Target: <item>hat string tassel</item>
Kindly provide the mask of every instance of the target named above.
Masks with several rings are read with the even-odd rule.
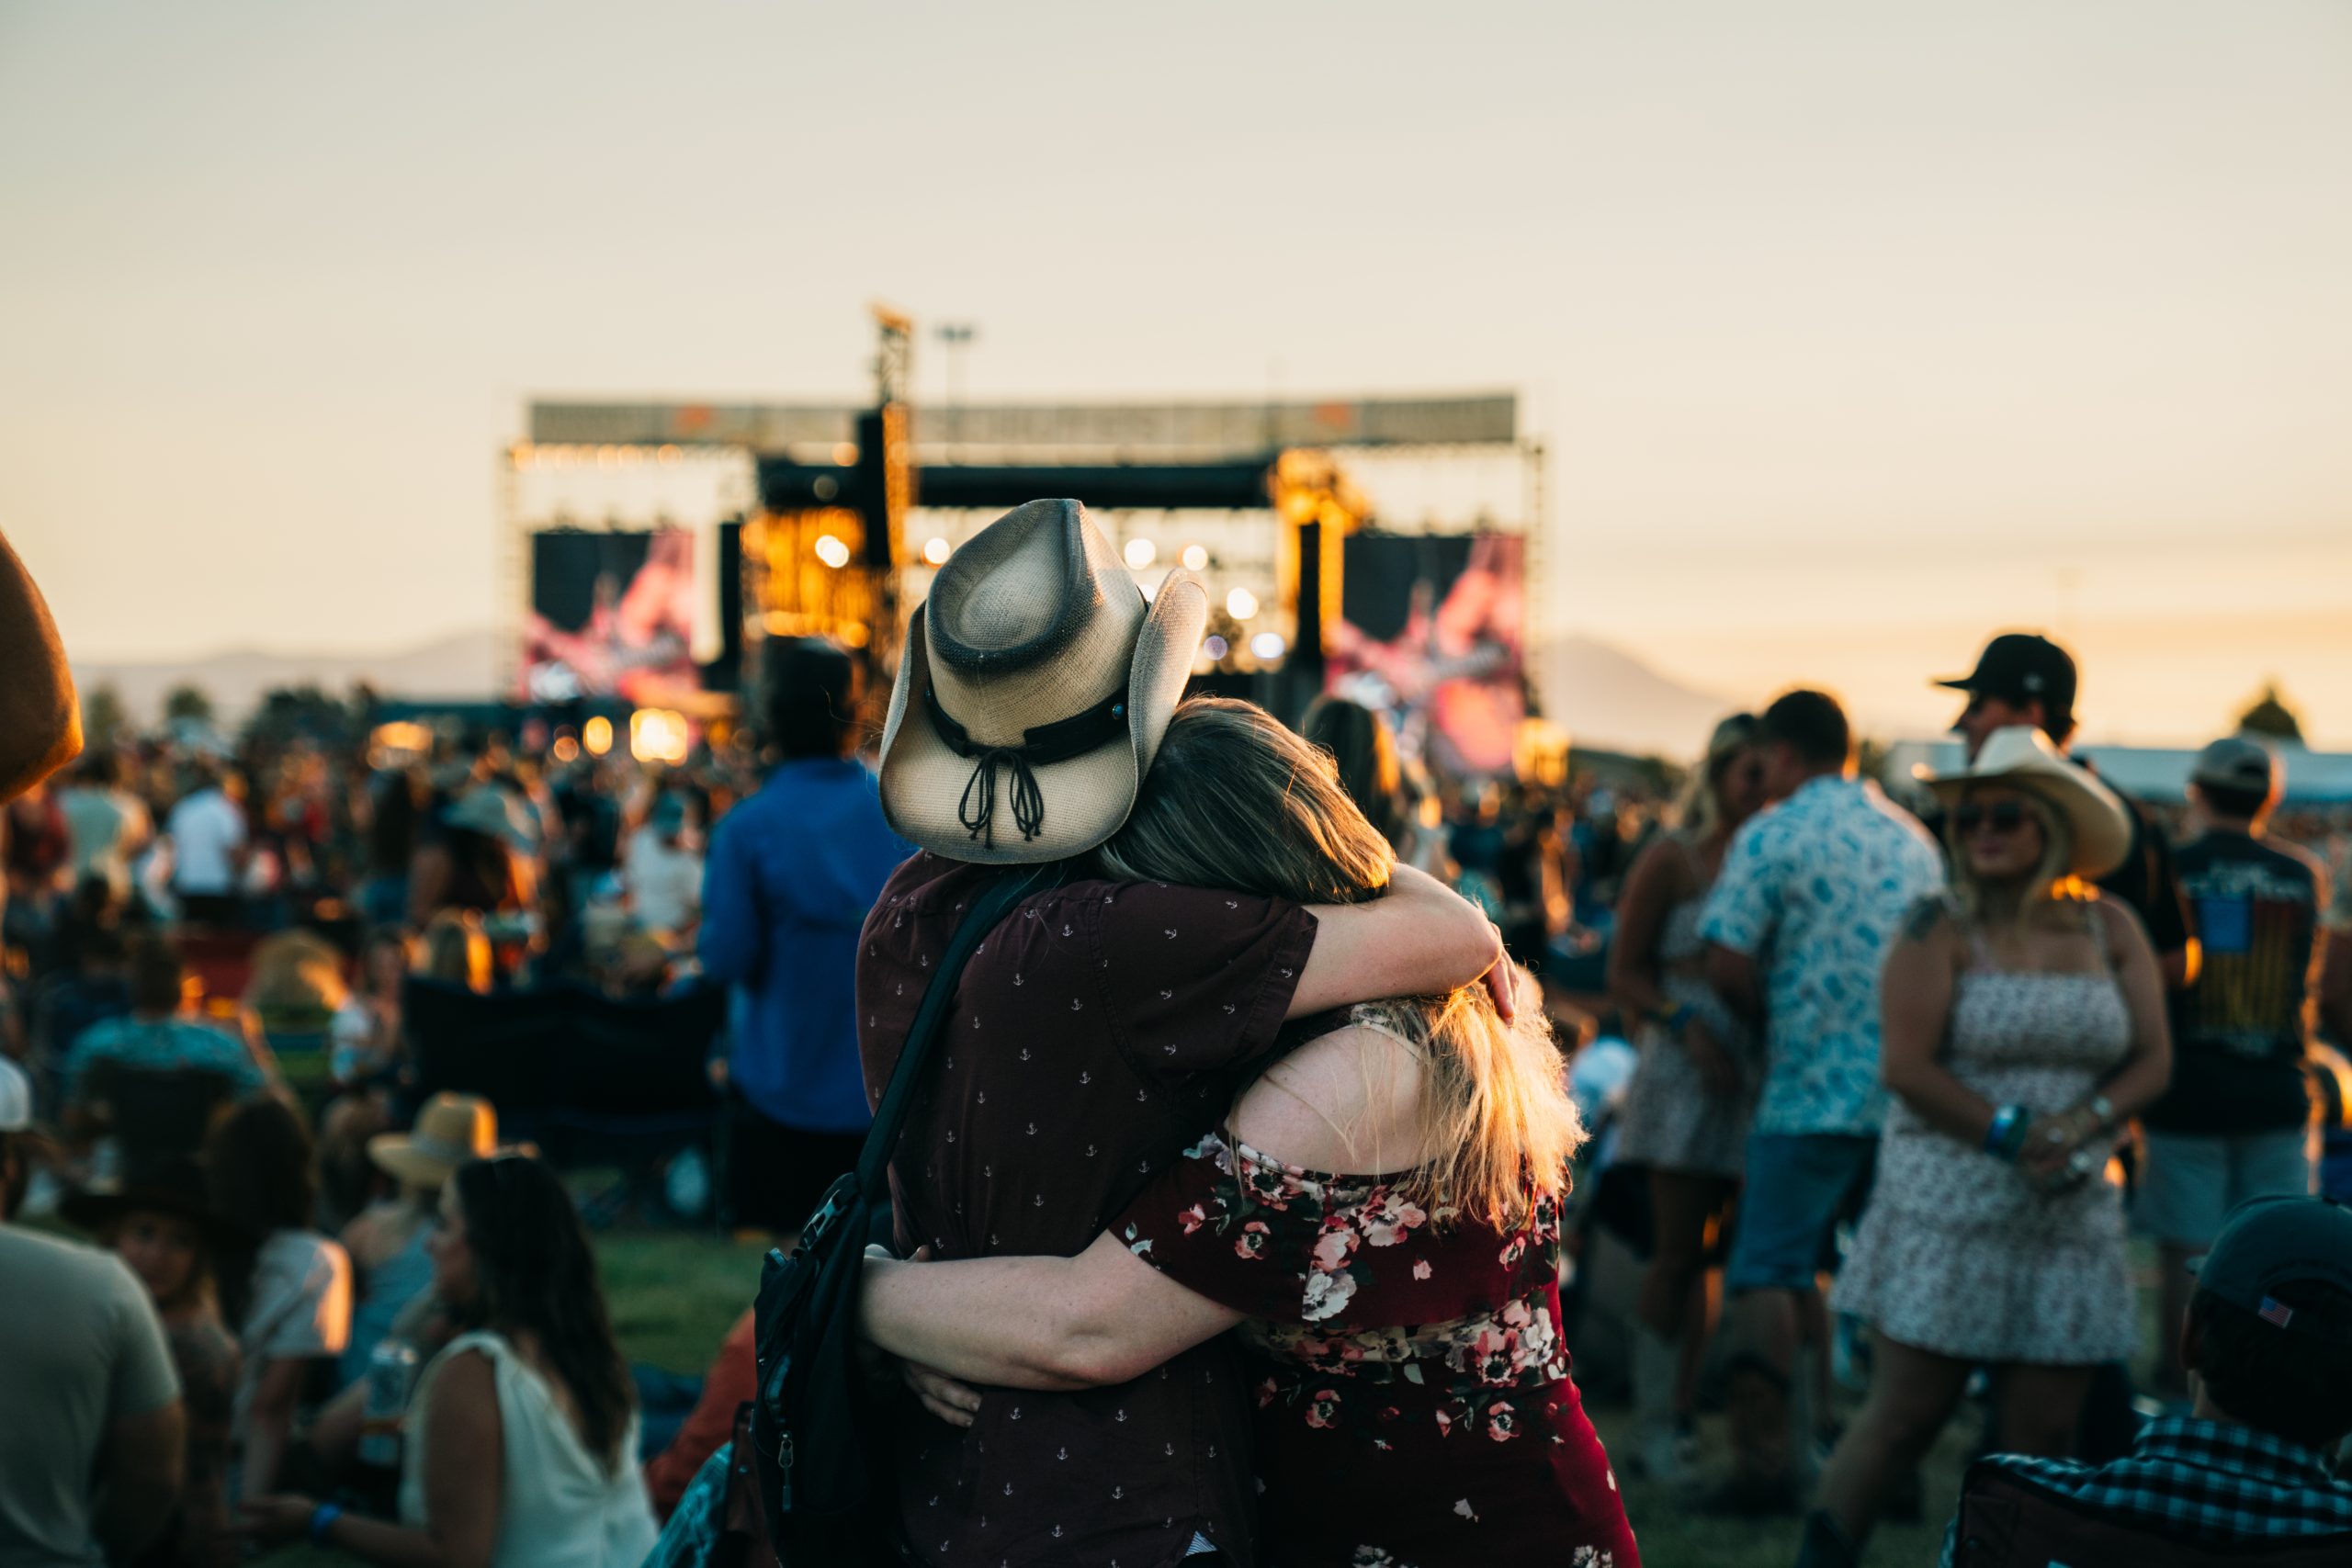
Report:
[[[1042,830],[1044,810],[1041,791],[1022,749],[1007,748],[981,751],[959,801],[958,816],[971,839],[984,839],[989,848],[993,848],[993,819],[996,799],[996,766],[1001,761],[1012,772],[1010,797],[1015,825],[1021,829],[1024,842],[1035,839]]]

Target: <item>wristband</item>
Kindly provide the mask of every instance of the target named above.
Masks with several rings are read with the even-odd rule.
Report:
[[[2005,1160],[2014,1160],[2027,1126],[2029,1112],[2023,1105],[2010,1104],[1999,1107],[1988,1127],[1984,1142],[1984,1151]]]
[[[1996,1107],[1982,1140],[1982,1148],[1988,1154],[1998,1154],[2013,1122],[2015,1108],[2010,1106]]]
[[[345,1513],[345,1508],[337,1504],[330,1502],[319,1505],[312,1512],[308,1528],[309,1538],[313,1543],[324,1545],[334,1525]]]

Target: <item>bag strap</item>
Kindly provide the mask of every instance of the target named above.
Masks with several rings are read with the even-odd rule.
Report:
[[[879,1201],[886,1193],[888,1166],[910,1107],[915,1087],[928,1064],[966,964],[981,942],[1019,902],[1035,894],[1059,886],[1068,873],[1060,864],[1020,869],[999,877],[977,896],[958,926],[923,995],[861,1151],[855,1172],[859,1190],[869,1201]]]

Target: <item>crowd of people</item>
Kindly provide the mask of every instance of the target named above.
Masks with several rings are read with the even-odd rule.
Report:
[[[1147,598],[1076,502],[1032,502],[997,522],[941,569],[884,702],[859,659],[820,639],[775,640],[744,730],[671,768],[587,755],[566,728],[441,736],[422,754],[387,754],[361,734],[127,737],[46,781],[72,749],[28,720],[7,742],[0,1105],[0,1564],[221,1564],[302,1538],[391,1568],[613,1568],[711,1562],[749,1522],[738,1416],[757,1392],[750,1293],[701,1382],[676,1387],[625,1358],[571,1187],[477,1094],[419,1092],[410,1005],[420,986],[495,994],[728,992],[709,1061],[718,1169],[721,1223],[788,1240],[862,1145],[878,1096],[968,906],[1007,875],[1035,885],[964,965],[891,1168],[898,1234],[864,1269],[859,1327],[893,1378],[894,1450],[872,1543],[876,1561],[1401,1565],[1520,1553],[1629,1568],[1641,1551],[1616,1472],[1645,1476],[1679,1510],[1800,1519],[1807,1568],[1861,1561],[1874,1523],[1917,1506],[1921,1461],[1972,1397],[1985,1421],[1946,1559],[1989,1562],[1984,1495],[2008,1485],[2124,1531],[2154,1522],[2190,1544],[2352,1538],[2352,1217],[2322,1199],[2312,1065],[2352,1040],[2352,889],[2324,817],[2277,833],[2278,758],[2243,735],[2207,747],[2179,813],[2124,799],[2073,756],[2077,670],[2047,638],[2003,635],[1954,686],[1965,761],[1917,780],[1865,780],[1837,699],[1804,688],[1718,725],[1672,795],[1638,770],[1544,782],[1433,778],[1384,714],[1327,696],[1289,728],[1248,702],[1184,694],[1207,599],[1184,572]],[[1633,1423],[1612,1456],[1589,1420],[1569,1351],[1629,1387]],[[2157,1257],[2157,1338],[2145,1337],[2132,1234]],[[1630,1325],[1614,1369],[1584,1347],[1614,1305]],[[1614,1246],[1639,1261],[1620,1304],[1594,1260]],[[1729,1440],[1713,1466],[1695,1422],[1719,1396]],[[1832,1366],[1864,1390],[1841,1427]]]

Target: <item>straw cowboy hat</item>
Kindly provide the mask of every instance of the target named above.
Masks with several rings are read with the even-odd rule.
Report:
[[[488,1100],[472,1095],[440,1093],[429,1100],[419,1112],[411,1133],[380,1134],[368,1139],[368,1157],[379,1168],[399,1180],[418,1187],[432,1188],[445,1185],[461,1164],[492,1155],[499,1147],[496,1112]]]
[[[1914,774],[1948,806],[1955,804],[1973,786],[1994,783],[2031,792],[2057,810],[2069,824],[2074,845],[2068,871],[2078,877],[2098,878],[2120,866],[2129,852],[2133,829],[2129,810],[2113,792],[2087,770],[2067,759],[2037,727],[2020,726],[2000,728],[1989,736],[1974,761],[1954,772],[1939,773],[1922,763]]]
[[[1208,613],[1206,592],[1190,573],[1172,572],[1150,601],[1076,500],[1035,500],[1011,511],[961,547],[939,571],[927,602],[912,619],[882,739],[880,797],[888,822],[904,839],[952,859],[986,863],[1047,863],[1102,844],[1125,821],[1187,680]]]

